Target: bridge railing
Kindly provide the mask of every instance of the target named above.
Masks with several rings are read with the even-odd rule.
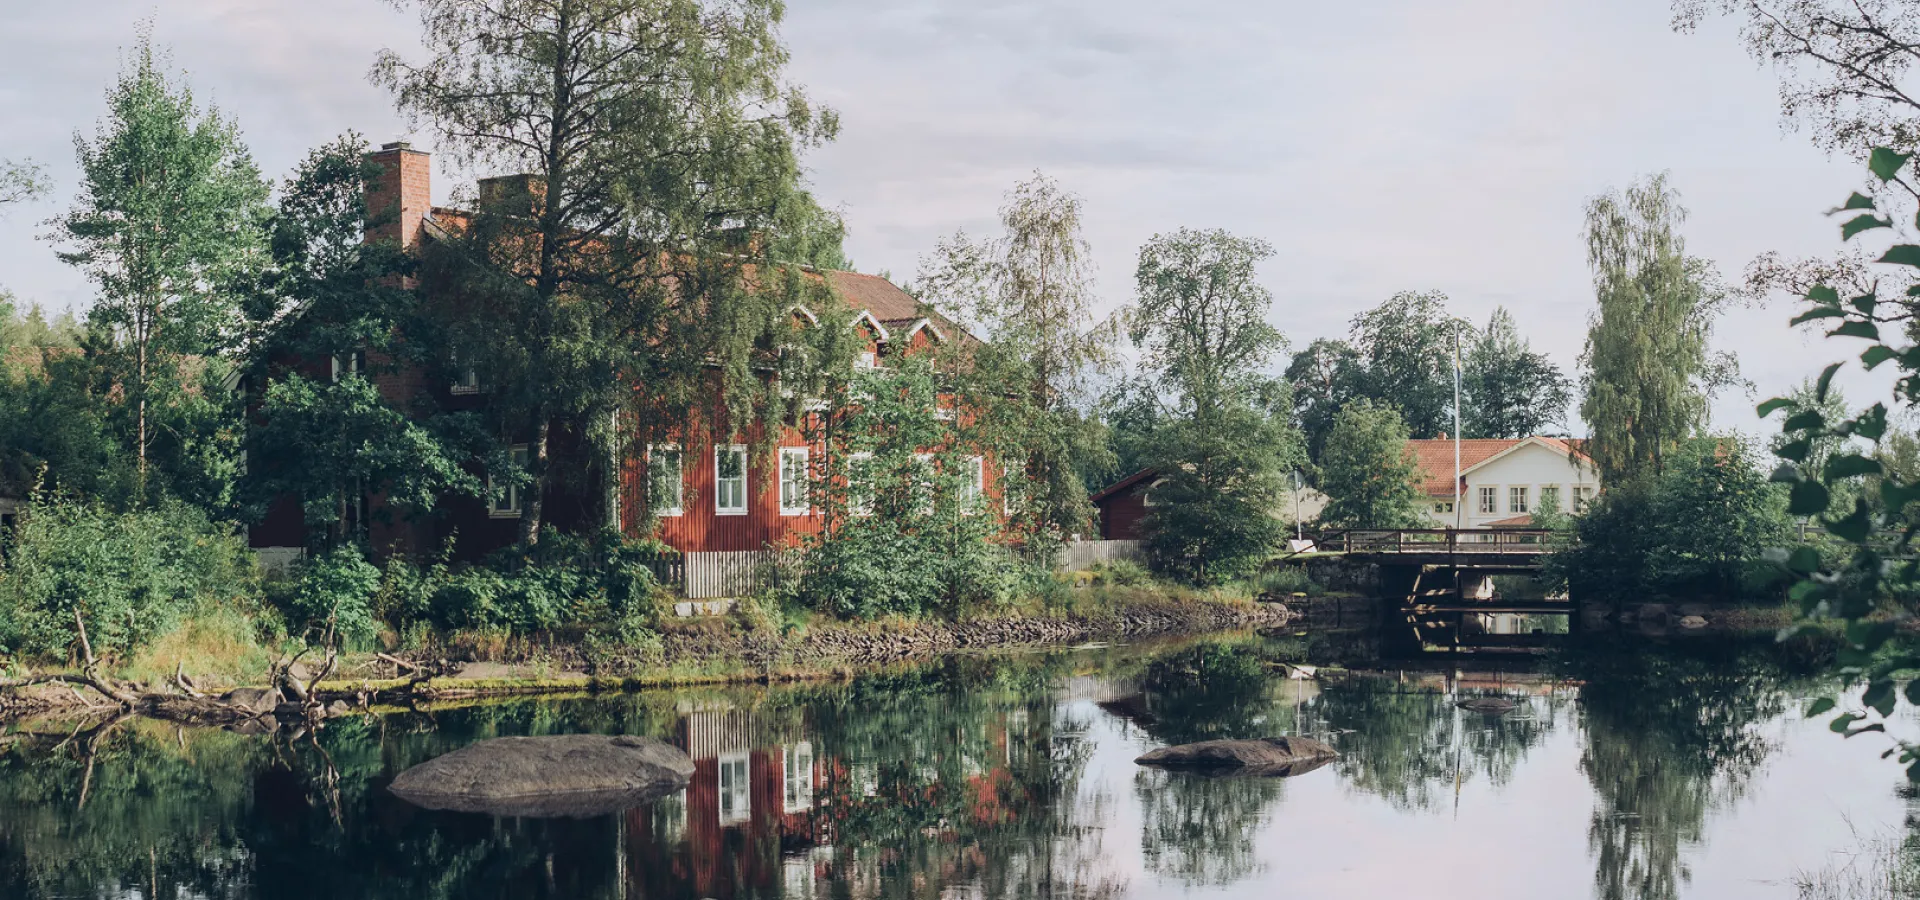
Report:
[[[1538,554],[1547,552],[1551,531],[1540,529],[1352,529],[1323,532],[1315,537],[1315,549],[1324,552],[1367,553],[1397,553]]]

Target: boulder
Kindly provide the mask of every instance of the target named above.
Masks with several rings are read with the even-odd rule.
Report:
[[[1517,705],[1514,700],[1503,697],[1485,696],[1487,697],[1476,697],[1456,702],[1456,706],[1464,710],[1492,715],[1502,715],[1513,711]]]
[[[239,688],[227,692],[219,698],[221,702],[256,715],[263,715],[274,712],[284,701],[279,689]]]
[[[1705,618],[1699,615],[1688,615],[1681,618],[1678,622],[1679,627],[1689,629],[1697,629],[1706,627],[1708,622]]]
[[[686,787],[694,770],[694,762],[681,750],[658,740],[628,736],[566,735],[562,736],[501,738],[480,742],[410,768],[395,779],[388,789],[404,800],[423,808],[519,817],[596,817],[635,807]]]
[[[1136,764],[1194,771],[1200,774],[1216,775],[1290,776],[1302,774],[1320,767],[1338,756],[1337,752],[1325,743],[1309,738],[1295,736],[1241,740],[1212,740],[1157,749],[1137,758]]]

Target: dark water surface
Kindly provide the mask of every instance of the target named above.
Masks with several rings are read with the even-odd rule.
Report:
[[[1874,737],[1845,741],[1797,714],[1818,683],[1805,662],[1765,641],[1706,640],[1583,649],[1552,662],[1497,669],[1486,663],[1379,664],[1339,679],[1290,680],[1268,665],[1275,660],[1337,661],[1352,651],[1285,638],[1237,637],[1182,644],[954,660],[833,685],[496,703],[334,722],[317,735],[247,736],[129,720],[97,733],[44,723],[0,728],[0,898],[693,898],[1476,898],[1792,898],[1794,874],[1823,867],[1866,834],[1905,827],[1902,775]],[[624,814],[587,820],[516,820],[415,810],[384,788],[404,768],[484,737],[619,731],[663,737],[689,750],[699,769],[686,792]],[[1132,757],[1164,742],[1294,733],[1321,735],[1345,754],[1334,764],[1292,779],[1205,779],[1140,769]],[[1457,710],[1452,701],[1483,692],[1526,698],[1516,713],[1496,719]]]

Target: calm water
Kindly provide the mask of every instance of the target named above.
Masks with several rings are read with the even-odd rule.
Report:
[[[1763,640],[1637,645],[1634,655],[1593,648],[1528,670],[1407,664],[1314,684],[1273,676],[1268,661],[1364,656],[1357,649],[1288,638],[1235,638],[1189,644],[956,660],[830,686],[500,703],[336,722],[315,736],[249,736],[128,721],[100,734],[43,724],[0,732],[0,897],[230,898],[1170,898],[1792,898],[1791,876],[1826,865],[1862,835],[1905,827],[1900,773],[1871,737],[1847,742],[1798,717],[1799,700],[1818,687],[1802,663]],[[383,790],[406,767],[486,736],[583,732],[655,734],[689,749],[699,768],[686,792],[626,814],[589,820],[511,820],[418,811]],[[1162,742],[1289,733],[1321,734],[1345,753],[1337,763],[1290,780],[1203,779],[1138,769],[1131,758]],[[1494,691],[1528,698],[1517,712],[1499,720],[1455,710],[1453,698]]]

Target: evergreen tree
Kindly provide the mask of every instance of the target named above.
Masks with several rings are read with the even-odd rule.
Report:
[[[187,85],[170,81],[145,29],[107,100],[109,111],[92,139],[75,136],[83,179],[77,206],[55,222],[55,237],[71,248],[59,255],[93,280],[97,294],[87,314],[87,352],[99,367],[95,389],[116,406],[116,438],[136,462],[135,497],[143,502],[149,493],[151,461],[162,462],[168,490],[214,506],[224,504],[236,467],[237,419],[222,381],[229,370],[222,356],[240,341],[243,321],[239,285],[262,262],[267,190],[234,125],[213,109],[201,110]]]
[[[1323,525],[1339,528],[1418,528],[1428,523],[1420,508],[1425,499],[1419,487],[1419,470],[1407,448],[1408,430],[1395,408],[1359,397],[1341,409],[1330,428],[1320,464],[1320,488],[1330,499],[1319,519]]]
[[[1521,438],[1541,433],[1552,425],[1563,425],[1571,398],[1571,383],[1545,354],[1534,352],[1519,333],[1510,314],[1502,306],[1493,312],[1486,329],[1476,336],[1463,364],[1463,431],[1466,436],[1481,438]]]
[[[1132,340],[1143,351],[1140,389],[1165,407],[1148,456],[1164,481],[1154,489],[1155,504],[1146,521],[1150,554],[1161,568],[1202,583],[1239,573],[1264,558],[1285,533],[1276,513],[1290,470],[1303,461],[1300,438],[1286,417],[1291,405],[1285,384],[1265,371],[1285,346],[1284,336],[1266,320],[1272,295],[1255,280],[1254,267],[1273,253],[1265,241],[1236,237],[1222,230],[1183,230],[1153,238],[1139,251],[1137,302],[1123,314]]]
[[[1720,368],[1707,351],[1712,324],[1723,294],[1712,287],[1709,263],[1686,255],[1684,242],[1678,231],[1687,214],[1664,175],[1655,175],[1618,192],[1596,198],[1588,204],[1586,234],[1598,303],[1581,361],[1587,379],[1580,412],[1590,428],[1589,450],[1604,484],[1613,485],[1663,469],[1666,456],[1703,426],[1707,410],[1707,395]]]
[[[721,404],[734,425],[796,418],[809,397],[824,396],[819,375],[850,352],[831,343],[796,353],[792,306],[826,304],[825,286],[776,261],[776,251],[839,259],[837,247],[812,246],[823,233],[818,207],[800,187],[799,149],[832,137],[837,120],[780,78],[788,55],[777,34],[785,6],[777,0],[686,2],[667,0],[417,0],[429,57],[417,64],[385,51],[373,72],[406,114],[434,125],[454,161],[526,175],[480,198],[474,217],[427,259],[422,273],[461,353],[483,363],[479,376],[489,385],[487,411],[502,443],[526,440],[527,471],[495,473],[526,484],[520,540],[532,546],[541,532],[553,429],[572,429],[590,446],[609,446],[616,431],[638,443],[665,422],[683,424],[690,409]],[[616,467],[606,458],[600,476],[611,480]],[[615,428],[621,410],[637,427]],[[844,338],[817,328],[816,341]],[[630,388],[648,384],[644,404]]]

